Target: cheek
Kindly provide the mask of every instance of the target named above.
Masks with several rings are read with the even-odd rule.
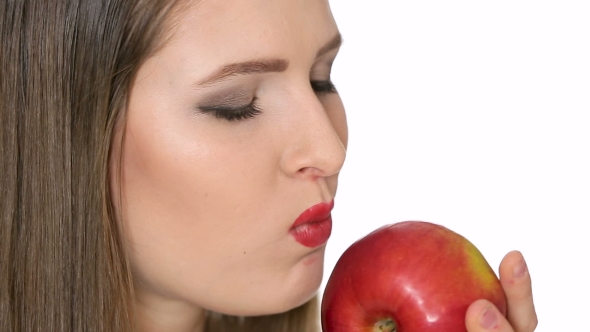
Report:
[[[229,218],[244,206],[254,204],[254,198],[263,196],[265,190],[269,190],[272,171],[272,154],[260,154],[249,150],[244,141],[237,141],[229,135],[221,137],[208,129],[188,121],[171,126],[167,130],[157,129],[149,125],[129,127],[125,143],[123,166],[123,177],[128,213],[135,215],[130,221],[136,223],[140,220],[145,224],[145,220],[167,220],[166,231],[181,233],[194,229],[209,232],[208,225],[213,224],[222,228],[229,224]]]
[[[124,210],[123,218],[126,238],[138,250],[132,250],[137,262],[153,260],[157,257],[171,267],[179,262],[189,261],[200,252],[207,252],[209,257],[216,257],[220,260],[235,251],[250,252],[249,246],[258,246],[263,239],[272,238],[279,230],[264,224],[265,221],[272,220],[271,211],[263,207],[276,192],[277,157],[267,136],[240,134],[207,120],[188,117],[183,121],[173,119],[153,118],[144,112],[141,117],[129,116],[124,143],[122,179]],[[251,236],[251,229],[263,229],[267,231],[259,237]],[[194,265],[204,269],[201,258]]]

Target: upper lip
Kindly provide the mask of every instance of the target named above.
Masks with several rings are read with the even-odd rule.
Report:
[[[322,202],[312,206],[301,213],[301,214],[295,221],[291,227],[293,229],[301,225],[309,223],[319,222],[324,220],[329,217],[334,206],[334,200],[328,202]]]

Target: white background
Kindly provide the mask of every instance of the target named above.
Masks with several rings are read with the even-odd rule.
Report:
[[[323,288],[338,258],[346,248],[361,236],[385,224],[405,220],[425,220],[445,225],[468,238],[476,245],[496,270],[504,254],[516,248],[525,255],[533,281],[534,296],[539,320],[538,332],[569,331],[590,331],[587,321],[590,314],[590,243],[588,239],[590,220],[590,1],[442,1],[330,0],[332,10],[344,39],[332,76],[346,106],[349,120],[350,144],[333,213],[334,227],[327,251]]]

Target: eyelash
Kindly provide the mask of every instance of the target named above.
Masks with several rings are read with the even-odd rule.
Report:
[[[262,110],[256,102],[258,98],[255,97],[250,104],[233,108],[220,106],[202,107],[200,109],[206,112],[211,112],[213,116],[220,119],[224,119],[231,122],[244,120],[252,118],[262,113]],[[337,91],[330,79],[325,81],[310,81],[310,84],[314,92],[321,95],[331,93],[337,93]]]
[[[322,94],[333,93],[337,93],[335,86],[331,80],[328,80],[324,81],[310,81],[311,86],[313,90],[317,93]]]
[[[257,99],[256,97],[247,105],[237,107],[233,108],[221,106],[201,107],[199,108],[203,111],[212,113],[213,116],[220,119],[224,119],[228,121],[238,121],[247,119],[251,118],[263,112],[256,103]]]

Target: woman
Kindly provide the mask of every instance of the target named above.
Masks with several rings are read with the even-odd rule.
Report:
[[[343,106],[330,79],[330,68],[342,41],[326,1],[181,1],[131,0],[27,1],[3,1],[1,11],[2,183],[0,241],[0,331],[314,331],[318,325],[316,293],[321,281],[324,249],[331,230],[330,214],[347,143],[347,128]],[[497,331],[533,331],[536,323],[528,274],[517,280],[506,274],[522,259],[517,253],[506,257],[500,272],[509,301],[508,322],[482,300],[472,304],[465,320],[470,331],[484,331],[478,322],[494,325]]]

